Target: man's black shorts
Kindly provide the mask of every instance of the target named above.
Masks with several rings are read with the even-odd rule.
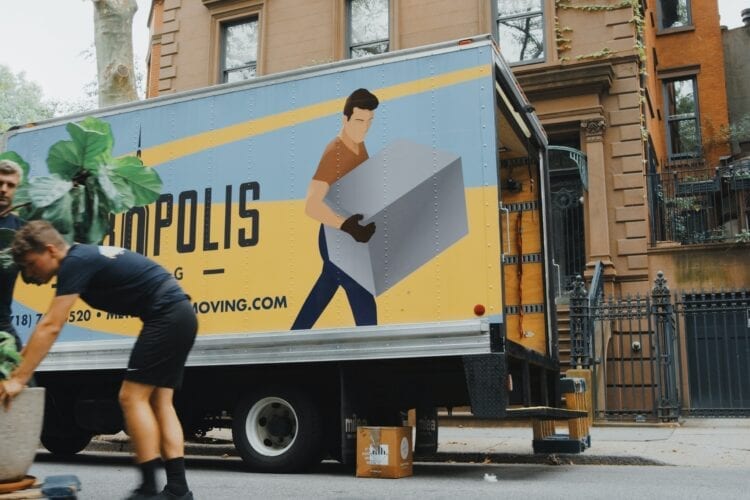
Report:
[[[164,307],[144,320],[143,327],[131,353],[125,376],[126,380],[155,386],[179,389],[182,384],[185,361],[197,335],[197,318],[189,300],[183,300]]]

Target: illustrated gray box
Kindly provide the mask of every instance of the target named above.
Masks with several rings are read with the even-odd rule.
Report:
[[[350,235],[338,229],[324,226],[329,257],[332,262],[375,296],[383,293],[467,234],[468,228],[461,158],[455,154],[404,140],[400,140],[389,145],[332,185],[325,200],[329,207],[345,217],[355,214],[363,214],[362,224],[376,223],[376,231],[368,243],[357,243]]]

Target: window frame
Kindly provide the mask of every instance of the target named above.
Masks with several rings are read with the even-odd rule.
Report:
[[[393,45],[392,41],[393,35],[392,10],[392,4],[391,0],[385,0],[388,9],[388,13],[387,17],[388,21],[388,38],[375,40],[362,43],[356,45],[352,44],[352,16],[351,9],[353,0],[345,0],[345,9],[344,13],[345,17],[345,39],[344,56],[348,59],[353,59],[352,54],[352,49],[374,45],[385,42],[387,43],[386,53],[393,50]]]
[[[258,14],[248,16],[219,22],[219,77],[220,83],[230,83],[227,78],[230,72],[252,68],[254,71],[253,79],[258,76],[258,63],[260,48],[260,19]],[[255,59],[249,63],[229,69],[226,66],[226,54],[227,30],[231,27],[250,23],[252,22],[256,23],[256,32],[257,34]]]
[[[700,117],[700,113],[697,75],[683,75],[662,80],[662,88],[664,103],[664,120],[668,160],[700,157],[703,153]],[[669,109],[669,86],[676,82],[682,81],[692,81],[693,89],[693,94],[694,112],[690,114],[679,114],[673,115]],[[672,138],[672,125],[681,121],[686,121],[693,120],[695,124],[696,136],[696,150],[689,152],[675,153]]]
[[[510,66],[534,64],[542,63],[548,61],[548,37],[546,20],[548,8],[547,0],[539,0],[539,10],[537,11],[501,16],[498,4],[498,0],[492,0],[492,13],[494,17],[494,34],[499,46],[500,43],[500,21],[519,19],[538,16],[541,17],[542,47],[542,56],[534,59],[521,60],[515,61],[507,61]]]
[[[685,25],[679,26],[663,27],[662,0],[656,0],[657,24],[657,33],[666,33],[684,31],[693,29],[692,0],[683,0],[686,2],[687,14],[687,21]]]

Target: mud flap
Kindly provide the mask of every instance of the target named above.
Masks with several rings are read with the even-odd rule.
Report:
[[[480,418],[501,418],[505,416],[508,401],[507,384],[507,366],[505,353],[491,353],[463,357],[463,362],[467,388],[471,403],[471,410],[474,416]]]

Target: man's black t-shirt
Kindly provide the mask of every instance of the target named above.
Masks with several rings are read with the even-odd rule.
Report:
[[[11,307],[14,288],[18,272],[18,268],[14,266],[8,269],[0,269],[0,326],[4,327],[10,324]],[[19,229],[25,224],[24,220],[13,214],[8,214],[0,219],[0,228],[4,228],[11,229],[15,231]]]
[[[75,244],[69,248],[68,253],[62,261],[58,272],[56,296],[79,294],[86,303],[93,307],[110,313],[135,316],[145,318],[162,307],[187,298],[187,296],[173,277],[161,266],[140,254],[116,247]]]

